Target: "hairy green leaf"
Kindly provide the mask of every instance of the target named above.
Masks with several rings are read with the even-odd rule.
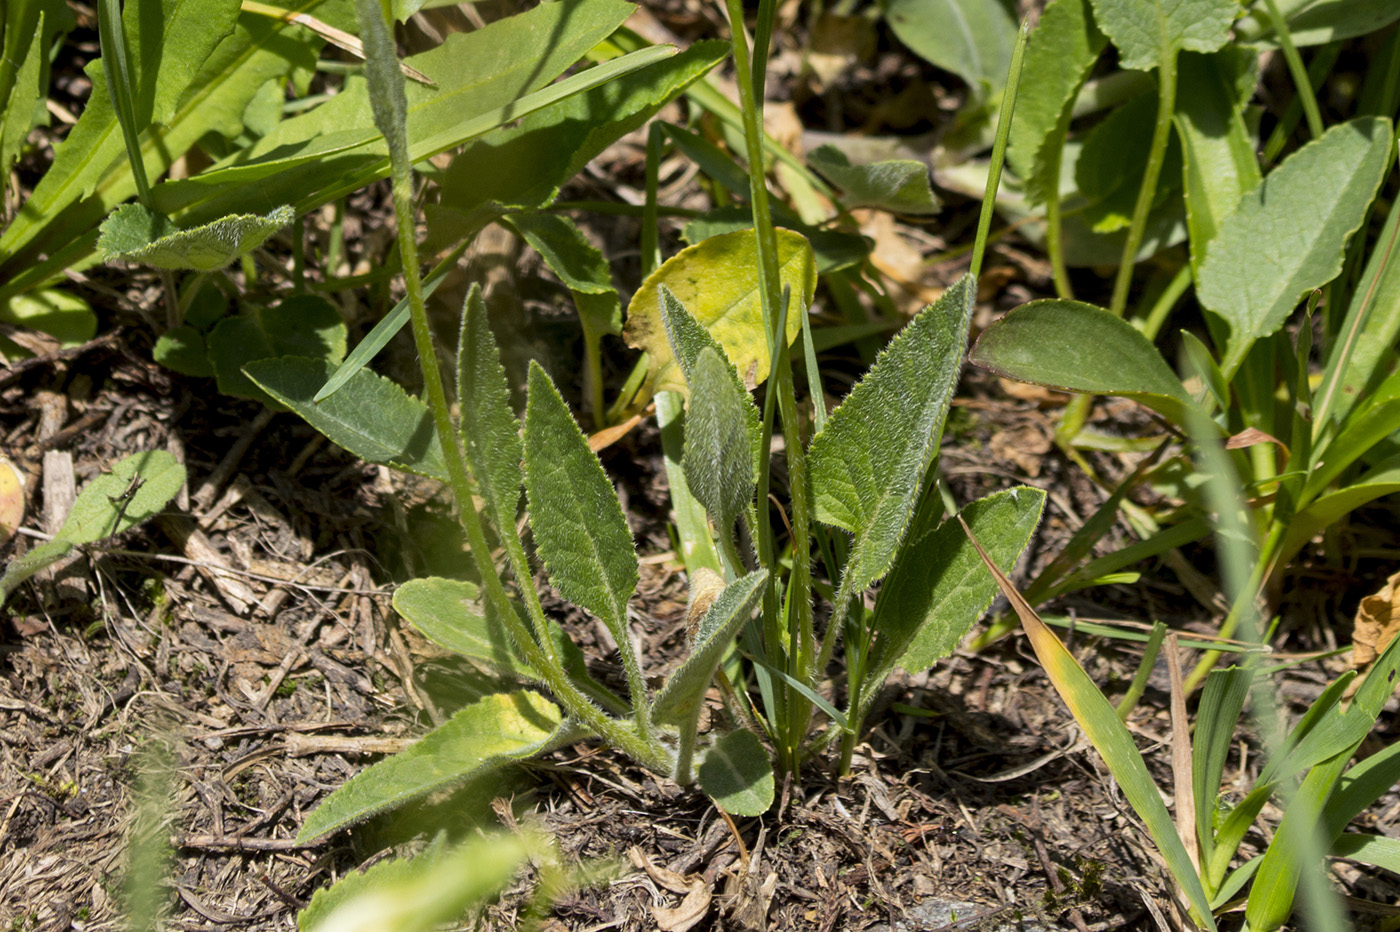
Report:
[[[1307,291],[1323,286],[1340,272],[1347,242],[1361,224],[1388,165],[1392,131],[1389,120],[1363,117],[1335,127],[1294,153],[1241,200],[1237,208],[1225,218],[1200,268],[1198,295],[1202,303],[1226,322],[1231,330],[1221,366],[1228,375],[1234,373],[1255,341],[1276,332]]]
[[[1109,233],[1125,229],[1129,226],[1150,155],[1151,143],[1157,108],[1157,95],[1148,93],[1132,99],[1112,113],[1091,131],[1075,164],[1075,179],[1080,192],[1091,202],[1082,213],[1082,218],[1094,232]],[[1159,208],[1174,198],[1180,178],[1180,145],[1171,137],[1165,154],[1160,184],[1154,194],[1153,208]]]
[[[808,154],[809,164],[844,192],[843,204],[848,207],[871,207],[902,214],[925,215],[937,213],[941,206],[930,185],[928,166],[922,162],[909,159],[896,159],[853,165],[841,150],[831,145],[825,145]]]
[[[768,342],[763,328],[754,233],[750,230],[718,236],[683,250],[666,262],[644,281],[629,303],[624,335],[629,344],[648,353],[652,391],[674,390],[685,393],[686,386],[667,339],[658,294],[663,284],[722,347],[725,355],[739,371],[746,386],[760,384],[769,374]],[[788,230],[777,229],[777,256],[781,285],[791,288],[795,311],[788,315],[786,338],[790,343],[800,331],[799,313],[806,313],[815,289],[815,264],[811,246],[803,236]]]
[[[1003,377],[1079,393],[1127,396],[1157,411],[1175,423],[1182,424],[1185,407],[1195,404],[1153,344],[1136,327],[1101,308],[1080,302],[1051,299],[1031,302],[1012,311],[984,330],[969,354],[970,361]]]
[[[186,479],[186,470],[170,453],[158,450],[133,454],[117,462],[111,471],[92,480],[79,494],[62,526],[52,540],[9,563],[0,579],[0,606],[21,582],[70,553],[75,546],[96,542],[128,530],[156,515],[179,491]]]
[[[623,652],[632,650],[626,627],[626,606],[640,576],[633,540],[613,487],[555,386],[537,362],[531,361],[524,438],[525,477],[532,533],[552,583],[565,598],[603,619]]]
[[[165,269],[220,270],[261,245],[273,234],[293,221],[296,215],[290,206],[280,206],[265,216],[252,214],[230,215],[193,228],[181,229],[169,217],[153,212],[139,204],[127,204],[117,209],[101,224],[98,248],[108,260],[122,260]]]
[[[303,932],[380,932],[427,932],[459,918],[469,908],[481,905],[501,891],[519,871],[532,851],[525,837],[501,833],[473,836],[455,848],[448,848],[442,835],[425,851],[413,857],[379,861],[366,869],[347,872],[338,882],[317,889],[308,905],[297,915],[297,926]]]
[[[304,823],[297,837],[303,845],[432,791],[457,784],[488,769],[531,756],[546,746],[562,725],[562,716],[555,705],[532,691],[490,695],[466,707],[404,751],[366,768],[326,798]]]
[[[213,378],[216,372],[209,358],[204,334],[193,327],[183,325],[171,329],[158,338],[152,352],[154,360],[162,366],[185,375],[202,378]]]
[[[280,404],[251,381],[242,371],[243,366],[256,360],[285,356],[295,356],[323,360],[335,366],[344,358],[347,346],[347,329],[338,311],[326,298],[314,295],[301,295],[288,298],[271,309],[253,305],[245,313],[221,320],[207,337],[209,357],[221,393],[265,402],[277,410],[283,410]]]
[[[1134,70],[1148,70],[1157,67],[1181,50],[1204,52],[1216,51],[1228,41],[1230,27],[1239,9],[1235,0],[1134,0],[1130,3],[1119,0],[1093,0],[1096,23],[1118,48],[1121,67]]]
[[[458,346],[458,395],[460,407],[460,435],[468,464],[498,530],[515,526],[522,481],[520,426],[510,407],[508,386],[479,286],[474,284],[465,300]]]
[[[938,451],[948,407],[959,376],[975,295],[975,282],[966,275],[951,286],[936,303],[924,309],[889,345],[812,440],[810,466],[817,516],[822,521],[853,532],[856,543],[846,567],[842,588],[857,593],[880,577],[891,565],[912,514],[927,470]]]
[[[770,758],[758,736],[751,731],[740,729],[725,734],[707,752],[699,768],[699,781],[705,792],[725,811],[734,815],[756,817],[764,814],[772,805],[774,798],[774,779]]]
[[[964,79],[977,99],[984,99],[1001,88],[1004,83],[1017,33],[1016,21],[1002,0],[882,0],[886,20],[897,37],[920,57]]]
[[[471,582],[433,577],[411,579],[397,588],[393,597],[393,606],[396,612],[427,638],[438,645],[507,673],[522,676],[533,676],[533,671],[515,656],[509,637],[503,626],[491,622],[481,610],[478,587]]]
[[[573,294],[586,339],[596,341],[606,334],[620,334],[622,326],[621,302],[612,281],[610,268],[602,252],[592,245],[574,222],[562,214],[546,211],[522,211],[507,215],[504,220],[540,254],[550,268]]]
[[[727,649],[740,629],[752,616],[764,591],[768,576],[767,570],[760,569],[741,578],[725,587],[701,619],[686,660],[670,677],[655,699],[652,709],[653,719],[659,723],[680,724],[693,720],[699,713],[703,698]]]
[[[318,404],[312,401],[317,391],[335,369],[328,360],[299,357],[282,357],[252,361],[242,368],[255,385],[292,410],[337,445],[367,462],[385,464],[432,478],[447,480],[446,465],[427,405],[408,395],[400,385],[366,370],[360,370],[341,390]]]
[[[1034,31],[1030,34],[1025,54],[1024,75],[1035,77],[1019,85],[1014,119],[1011,123],[1007,159],[1021,177],[1030,203],[1044,203],[1058,190],[1062,147],[1070,124],[1074,101],[1108,41],[1094,24],[1087,0],[1057,0],[1046,7]]]

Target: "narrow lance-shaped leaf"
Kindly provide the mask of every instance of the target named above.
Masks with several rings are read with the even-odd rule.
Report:
[[[1230,27],[1239,9],[1235,0],[1134,0],[1130,3],[1119,0],[1093,0],[1096,23],[1118,48],[1121,67],[1134,70],[1148,70],[1160,66],[1180,50],[1210,52],[1217,50],[1228,41]]]
[[[310,843],[342,828],[437,789],[451,786],[493,767],[530,756],[544,748],[563,724],[559,708],[534,692],[522,691],[488,696],[468,706],[406,750],[366,768],[325,799],[304,823],[298,835],[299,843]]]
[[[1079,393],[1127,396],[1157,411],[1175,423],[1183,423],[1183,411],[1195,403],[1155,347],[1132,325],[1101,308],[1081,302],[1051,299],[1031,302],[1010,312],[985,329],[968,355],[972,363],[1006,378]]]
[[[700,325],[664,285],[660,295],[663,322],[671,348],[680,365],[691,394],[686,422],[683,467],[687,484],[725,534],[732,533],[733,523],[752,501],[757,473],[761,429],[758,409],[716,340]]]
[[[515,524],[522,480],[520,426],[509,405],[509,388],[479,286],[473,283],[464,304],[462,323],[459,336],[457,389],[460,407],[460,434],[468,464],[498,529],[512,528]]]
[[[921,161],[910,159],[893,159],[855,165],[838,147],[827,144],[808,154],[808,161],[816,170],[844,191],[843,204],[847,207],[871,207],[904,214],[925,215],[938,213],[940,205],[930,186],[928,166]]]
[[[848,593],[860,592],[889,568],[912,515],[924,477],[938,449],[950,400],[959,376],[975,294],[975,280],[965,275],[912,321],[881,354],[870,370],[828,419],[824,430],[816,435],[811,446],[811,477],[818,519],[853,532],[855,544],[841,584]]]
[[[1237,208],[1221,222],[1219,232],[1200,267],[1198,294],[1202,303],[1226,322],[1230,331],[1221,369],[1232,375],[1256,341],[1277,332],[1305,293],[1332,280],[1341,270],[1346,244],[1361,224],[1388,165],[1392,131],[1389,120],[1366,117],[1336,126],[1294,153],[1241,200]]]
[[[614,636],[635,691],[640,679],[640,664],[627,631],[626,606],[640,576],[632,536],[611,483],[555,386],[536,361],[530,364],[524,439],[525,480],[532,533],[552,584],[570,601],[599,617]],[[640,709],[645,696],[633,695],[632,702]]]
[[[1207,898],[1194,865],[1177,832],[1156,785],[1126,726],[1119,720],[1116,710],[1049,626],[1034,611],[969,531],[969,538],[1017,614],[1040,663],[1054,687],[1105,762],[1126,799],[1145,824],[1171,874],[1189,902],[1194,922],[1213,932],[1217,929]]]
[[[680,724],[698,715],[704,695],[726,650],[744,623],[750,619],[763,593],[768,575],[767,570],[757,570],[731,583],[719,594],[701,619],[687,659],[670,677],[655,699],[652,707],[654,720],[659,723]]]
[[[745,728],[726,733],[706,754],[699,768],[699,778],[702,788],[722,809],[730,814],[751,817],[763,815],[772,805],[774,798],[774,781],[771,760],[759,737]]]

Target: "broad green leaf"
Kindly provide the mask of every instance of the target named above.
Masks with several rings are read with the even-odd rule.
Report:
[[[181,325],[166,332],[158,338],[153,348],[153,359],[163,367],[185,375],[202,378],[213,378],[216,372],[209,358],[204,334],[193,327]]]
[[[968,84],[975,98],[982,101],[1001,88],[1004,83],[1017,33],[1016,22],[1006,5],[999,0],[881,0],[886,20],[897,37],[916,54],[937,66],[958,75]]]
[[[296,219],[291,206],[278,207],[265,216],[253,214],[230,215],[193,228],[181,229],[168,217],[151,211],[139,204],[127,204],[117,209],[102,223],[98,247],[107,260],[121,260],[166,269],[187,269],[201,271],[215,271],[223,268],[260,246],[272,235]]]
[[[752,817],[763,815],[772,805],[774,798],[774,779],[770,758],[759,737],[745,728],[726,733],[709,749],[699,767],[698,776],[701,787],[723,810],[733,815]]]
[[[346,872],[338,882],[317,888],[308,905],[297,916],[297,928],[303,932],[426,932],[461,918],[468,909],[481,905],[501,891],[524,865],[532,849],[522,836],[496,832],[472,837],[450,849],[441,835],[428,849],[411,858],[382,860],[365,869]]]
[[[1157,411],[1174,423],[1183,424],[1184,409],[1195,404],[1155,347],[1134,326],[1101,308],[1081,302],[1051,299],[1031,302],[1014,310],[984,330],[969,354],[969,361],[1002,377],[1080,393],[1127,396]]]
[[[913,673],[922,672],[951,653],[966,632],[987,610],[997,592],[995,580],[988,574],[958,521],[946,519],[936,530],[919,539],[906,542],[876,602],[871,627],[877,639],[872,651],[870,686],[879,689],[895,664]],[[968,505],[960,513],[998,565],[1013,566],[1029,542],[1041,516],[1046,493],[1033,487],[1022,486],[994,493]]]
[[[406,582],[395,591],[393,603],[396,611],[426,637],[440,646],[494,668],[500,673],[538,682],[545,680],[538,671],[518,657],[508,633],[498,620],[492,607],[479,601],[477,586],[468,582],[437,577],[421,577]],[[585,655],[558,625],[550,621],[549,631],[568,675],[597,699],[617,712],[627,708],[588,675]]]
[[[689,411],[685,424],[683,468],[687,485],[725,534],[732,533],[732,523],[752,501],[757,474],[761,429],[758,409],[716,340],[699,324],[664,285],[660,295],[663,323],[669,344],[690,389]],[[702,367],[701,359],[709,356],[713,360]]]
[[[1024,74],[1035,77],[1020,84],[1010,133],[1007,159],[1021,177],[1029,203],[1043,203],[1058,190],[1063,143],[1069,127],[1074,101],[1108,41],[1094,24],[1087,0],[1057,0],[1046,7],[1029,39],[1024,62]]]
[[[443,180],[443,205],[466,216],[490,203],[511,206],[538,206],[553,200],[560,186],[615,140],[639,127],[670,100],[727,56],[730,45],[721,41],[701,41],[673,57],[529,115],[515,125],[492,131],[467,146],[453,161]]]
[[[1400,18],[1400,6],[1388,0],[1278,0],[1277,6],[1287,25],[1293,43],[1299,47],[1324,44],[1377,32]],[[1277,46],[1276,27],[1264,3],[1256,2],[1248,13],[1235,24],[1237,39],[1267,47]]]
[[[740,629],[752,616],[764,591],[769,572],[761,569],[730,583],[716,598],[701,620],[687,657],[657,694],[652,707],[653,718],[657,723],[679,725],[695,719],[699,712],[704,696],[727,649]]]
[[[1335,841],[1329,853],[1335,857],[1343,857],[1369,865],[1382,868],[1393,873],[1400,874],[1400,840],[1372,834],[1347,833],[1339,836]]]
[[[169,453],[157,450],[129,455],[116,463],[111,471],[92,480],[79,494],[62,526],[52,540],[9,563],[0,579],[0,606],[18,585],[40,570],[68,554],[74,547],[99,541],[130,529],[156,515],[179,491],[186,479],[186,469]]]
[[[347,329],[338,311],[327,299],[313,294],[289,297],[271,309],[253,305],[245,313],[221,320],[207,337],[209,357],[221,393],[264,402],[281,411],[280,405],[251,381],[242,371],[243,366],[256,360],[287,356],[305,357],[337,364],[344,358],[347,345]]]
[[[1258,78],[1258,56],[1246,47],[1230,46],[1209,56],[1191,53],[1180,56],[1174,125],[1182,152],[1183,178],[1193,269],[1197,274],[1207,246],[1216,234],[1219,222],[1234,210],[1243,195],[1254,188],[1260,180],[1255,141],[1244,120],[1244,109],[1254,91]]]
[[[861,235],[806,226],[780,203],[774,203],[773,210],[775,221],[807,238],[814,252],[816,271],[820,275],[857,265],[864,261],[873,247],[873,241]],[[689,245],[694,245],[710,238],[753,228],[752,209],[746,205],[733,204],[707,211],[688,221],[681,231],[682,239]]]
[[[966,275],[951,286],[937,302],[921,311],[882,352],[874,364],[812,440],[810,466],[817,518],[854,533],[856,542],[841,584],[845,591],[857,593],[884,574],[893,560],[913,512],[927,470],[938,451],[948,407],[959,376],[975,295],[975,282]]]
[[[1240,8],[1234,0],[1098,0],[1093,1],[1096,23],[1119,50],[1119,65],[1125,69],[1148,70],[1158,67],[1179,51],[1214,52],[1228,41],[1230,28]]]
[[[994,562],[979,550],[1020,620],[1037,657],[1055,689],[1107,765],[1123,795],[1146,826],[1162,858],[1191,907],[1192,919],[1200,926],[1213,932],[1217,929],[1198,873],[1178,834],[1158,788],[1126,725],[1119,719],[1116,710],[1072,654],[1019,593]]]
[[[846,207],[871,207],[902,214],[925,215],[938,213],[940,205],[930,186],[928,166],[920,161],[899,159],[854,165],[841,150],[831,145],[825,145],[808,154],[808,163],[845,193],[842,202]]]
[[[529,502],[530,523],[537,549],[553,584],[566,599],[604,620],[622,652],[632,650],[626,627],[626,606],[639,578],[638,563],[631,533],[611,483],[554,385],[537,362],[531,361],[524,438],[525,483]]]
[[[491,623],[481,611],[478,586],[470,582],[433,577],[412,579],[397,588],[393,597],[393,607],[399,615],[427,638],[440,646],[508,673],[523,676],[532,676],[534,671],[515,657],[508,635],[503,626]]]
[[[1291,155],[1240,201],[1238,207],[1220,223],[1219,232],[1201,265],[1197,293],[1203,305],[1221,317],[1231,331],[1221,367],[1228,376],[1234,373],[1255,341],[1277,332],[1304,294],[1327,283],[1341,271],[1347,241],[1360,226],[1387,167],[1392,130],[1388,119],[1365,118],[1338,125]]]
[[[78,345],[92,339],[97,329],[97,318],[87,301],[69,292],[56,289],[46,289],[12,297],[0,305],[0,321],[21,326],[53,336],[65,347]]]
[[[304,823],[298,835],[299,843],[308,844],[340,829],[435,790],[457,784],[488,769],[531,756],[546,746],[562,725],[562,714],[554,704],[531,691],[490,695],[458,711],[452,718],[400,753],[367,767],[326,798]]]
[[[629,303],[624,334],[628,344],[649,354],[651,391],[687,391],[682,372],[678,370],[665,332],[658,295],[663,284],[723,348],[725,356],[738,369],[747,387],[762,383],[769,374],[768,344],[764,331],[759,291],[757,255],[752,230],[717,236],[681,251],[662,265],[644,281]],[[786,338],[789,343],[797,337],[801,323],[796,313],[806,313],[815,289],[815,267],[812,249],[804,237],[789,230],[777,229],[780,284],[790,288],[797,311],[788,316]]]
[[[498,20],[477,31],[451,34],[442,45],[404,60],[436,82],[436,88],[413,83],[405,87],[410,155],[416,161],[449,149],[510,119],[514,101],[545,86],[617,26],[633,7],[618,0],[584,0],[566,5],[545,3],[527,12]],[[280,171],[263,179],[260,193],[266,199],[294,204],[299,214],[388,175],[388,149],[374,123],[367,83],[352,79],[333,98],[308,113],[285,120],[250,148],[214,166],[203,179],[166,183],[152,191],[157,207],[189,223],[220,216],[247,200],[244,180],[214,183],[216,171],[269,157],[287,159]],[[302,146],[316,146],[326,133],[338,133],[337,144],[356,143],[332,156],[307,160],[297,155]],[[346,133],[359,133],[358,142]]]
[[[465,301],[458,345],[457,387],[460,409],[460,437],[469,466],[498,530],[515,526],[522,482],[520,425],[509,405],[509,388],[479,286],[473,284]]]
[[[329,361],[296,356],[252,361],[242,368],[254,384],[290,409],[333,442],[367,462],[385,464],[446,482],[448,472],[427,405],[407,394],[402,387],[367,370],[360,370],[341,390],[318,404],[311,400],[335,368]]]

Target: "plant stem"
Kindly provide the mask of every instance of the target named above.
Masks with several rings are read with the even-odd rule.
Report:
[[[1295,45],[1285,19],[1281,14],[1275,0],[1264,0],[1295,86],[1298,99],[1306,118],[1311,136],[1315,139],[1324,134],[1324,127],[1309,74]]]
[[[1024,54],[1030,29],[1028,18],[1021,23],[1009,66],[1007,83],[1003,91],[991,159],[989,176],[984,194],[969,274],[974,278],[979,276],[1004,163],[1011,125],[1013,119]]]
[[[452,421],[423,298],[412,201],[411,166],[403,117],[406,110],[402,73],[398,70],[396,53],[377,0],[358,0],[375,118],[389,145],[397,234],[411,316],[411,328],[425,385],[425,394],[444,453],[451,488],[475,563],[485,588],[520,651],[572,716],[647,767],[668,773],[673,762],[669,751],[654,740],[647,740],[620,721],[607,716],[571,682],[554,654],[538,599],[528,574],[522,576],[513,551],[512,562],[541,638],[538,644],[520,619],[492,563],[480,515],[473,503],[471,484],[458,434]],[[502,533],[509,553],[512,533]]]
[[[1137,255],[1142,243],[1170,137],[1177,82],[1177,49],[1171,48],[1160,63],[1158,77],[1159,99],[1157,117],[1149,155],[1128,233],[1114,288],[1110,311],[1121,318],[1125,312]]]

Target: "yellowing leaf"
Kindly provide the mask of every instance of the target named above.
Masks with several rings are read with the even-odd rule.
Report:
[[[695,318],[714,336],[749,388],[767,379],[770,367],[761,307],[755,239],[751,229],[713,237],[682,251],[658,268],[639,288],[628,306],[624,337],[630,345],[650,355],[649,383],[652,392],[670,390],[686,393],[686,383],[672,353],[662,320],[658,289],[664,284]],[[814,295],[816,273],[814,253],[806,238],[789,230],[777,229],[780,282],[791,289],[795,305],[787,320],[786,338],[790,344],[802,327],[798,313],[805,313]]]

